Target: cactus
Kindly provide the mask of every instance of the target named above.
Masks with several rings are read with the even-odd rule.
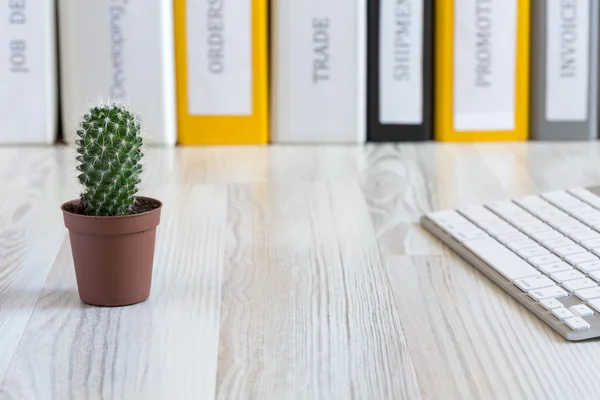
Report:
[[[95,106],[81,119],[77,134],[80,139],[76,140],[78,164],[76,168],[79,172],[78,180],[84,189],[81,195],[81,202],[87,214],[99,216],[110,216],[127,215],[131,212],[135,203],[142,166],[140,162],[143,156],[142,149],[143,143],[139,118],[123,106],[112,104]]]

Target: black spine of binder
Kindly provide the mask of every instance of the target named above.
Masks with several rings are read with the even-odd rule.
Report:
[[[380,124],[380,105],[379,96],[380,78],[379,74],[380,60],[380,9],[382,0],[368,0],[367,21],[367,99],[367,141],[372,142],[398,142],[431,140],[433,136],[433,65],[433,24],[434,0],[416,0],[423,1],[423,52],[422,64],[423,78],[422,85],[423,115],[422,124]]]

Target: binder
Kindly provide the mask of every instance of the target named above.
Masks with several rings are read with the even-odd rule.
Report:
[[[276,143],[362,143],[366,141],[366,19],[366,0],[273,0],[272,5],[272,67],[273,72],[272,89],[272,141]]]
[[[435,118],[434,137],[440,141],[497,141],[526,140],[529,135],[529,80],[530,0],[483,1],[479,0],[449,0],[435,2],[435,52],[434,83],[435,87],[434,114]]]
[[[368,4],[368,20],[367,81],[368,105],[367,114],[368,128],[367,133],[369,142],[421,141],[433,139],[433,96],[433,0],[370,0]]]
[[[531,62],[531,139],[536,140],[591,140],[597,137],[598,87],[598,2],[594,0],[561,1],[557,0],[541,0],[532,3],[532,39],[531,44],[533,56]]]
[[[210,0],[175,0],[175,35],[178,127],[180,145],[221,145],[266,144],[269,138],[268,65],[268,11],[267,0],[249,0],[233,3]]]
[[[0,9],[0,37],[2,41],[0,48],[0,57],[2,67],[0,71],[0,145],[54,144],[57,136],[58,112],[57,102],[58,96],[58,86],[56,47],[56,24],[54,0],[41,0],[30,3],[15,1],[5,2]]]
[[[117,102],[129,107],[140,116],[147,144],[170,146],[176,143],[175,96],[175,73],[173,49],[173,13],[171,0],[119,1],[91,0],[80,1],[58,0],[62,118],[65,142],[72,143],[76,138],[76,128],[82,116],[96,103]]]

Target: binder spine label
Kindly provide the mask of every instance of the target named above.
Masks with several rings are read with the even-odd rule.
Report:
[[[43,121],[47,114],[48,106],[45,102],[45,89],[48,85],[48,79],[46,66],[48,51],[44,37],[46,23],[45,18],[49,18],[47,5],[35,5],[27,3],[23,0],[6,2],[0,6],[0,58],[1,67],[0,72],[0,86],[2,93],[0,97],[1,114],[0,128],[6,130],[5,135],[14,132],[22,132],[27,135],[39,128],[39,118],[18,118],[15,112],[11,114],[9,110],[23,111],[27,110],[27,114],[39,116]]]
[[[423,40],[424,0],[381,0],[380,4],[379,95],[379,118],[381,124],[422,124],[423,120]]]
[[[307,138],[323,141],[333,138],[342,138],[350,132],[356,131],[356,114],[362,112],[357,103],[359,85],[367,80],[359,75],[359,64],[358,41],[360,37],[357,30],[358,12],[357,1],[338,1],[305,0],[298,2],[290,2],[286,14],[279,16],[279,24],[288,32],[284,46],[290,49],[288,58],[284,59],[285,86],[287,94],[279,100],[286,103],[279,106],[287,115],[286,125],[293,128],[294,135],[302,135],[303,141]]]
[[[458,131],[472,131],[514,130],[516,125],[515,116],[516,68],[517,0],[455,0],[454,13],[454,85],[453,89],[454,101],[454,129]]]
[[[546,33],[546,98],[545,113],[547,121],[587,121],[588,108],[590,31],[590,5],[589,0],[566,1],[562,0],[547,0]]]
[[[195,0],[186,2],[186,30],[188,89],[188,112],[192,115],[236,115],[248,116],[252,114],[252,59],[251,0],[244,0],[231,3],[221,0]]]

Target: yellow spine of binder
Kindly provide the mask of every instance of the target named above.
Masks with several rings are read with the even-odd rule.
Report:
[[[193,39],[188,37],[188,0],[174,0],[176,78],[177,98],[178,142],[183,145],[221,145],[264,144],[268,142],[269,135],[268,126],[268,17],[267,0],[251,0],[250,50],[251,60],[251,113],[247,115],[220,114],[206,115],[195,115],[189,111],[190,89],[188,42]],[[213,10],[203,10],[197,13],[193,18],[204,18],[212,12],[216,17],[223,7]],[[225,21],[223,26],[219,21],[213,21],[216,27],[225,26],[230,27],[235,25],[237,21]],[[206,101],[210,101],[211,93],[206,91]],[[237,52],[232,52],[232,58],[238,58]],[[238,7],[234,4],[226,4],[230,7]],[[211,2],[204,0],[206,7]],[[203,40],[195,36],[193,40]],[[244,37],[249,37],[245,32]],[[238,60],[230,60],[234,63]]]
[[[456,45],[456,37],[457,29],[465,30],[476,29],[472,26],[467,26],[472,13],[462,20],[464,25],[457,27],[455,23],[456,12],[468,12],[464,4],[478,5],[476,1],[470,0],[449,0],[436,2],[435,19],[435,51],[434,82],[436,91],[434,113],[435,117],[434,130],[435,141],[501,141],[526,140],[529,135],[529,67],[530,35],[530,0],[508,0],[506,4],[513,1],[516,9],[516,20],[514,84],[514,113],[512,129],[477,129],[476,124],[470,129],[458,128],[455,107],[457,78],[455,69]],[[499,1],[491,3],[493,7],[499,8],[506,5]],[[482,36],[474,37],[473,41],[481,40]],[[505,21],[494,21],[498,26]],[[481,27],[488,26],[482,22]]]

